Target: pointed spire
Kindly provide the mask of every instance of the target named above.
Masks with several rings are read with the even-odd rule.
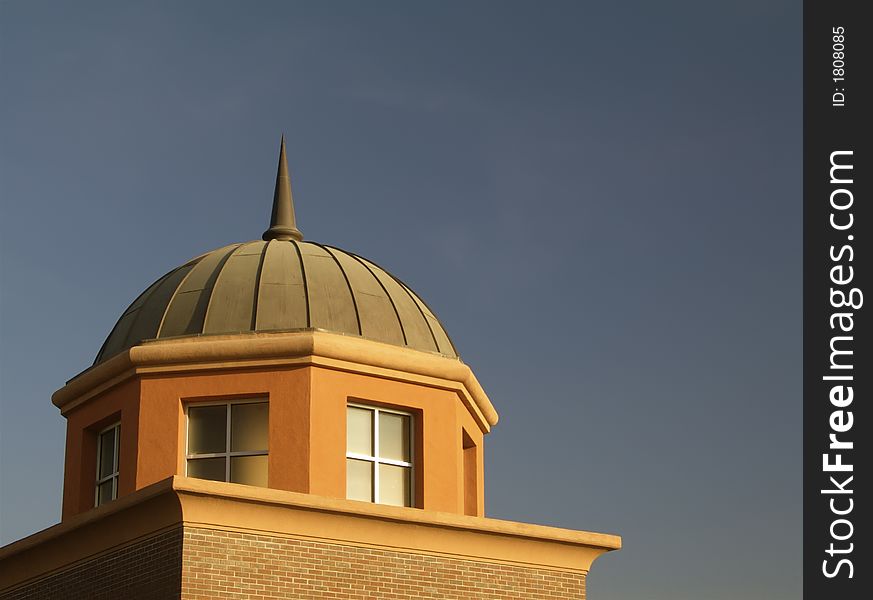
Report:
[[[301,241],[303,238],[302,234],[297,228],[286,158],[284,134],[282,135],[277,176],[274,195],[270,228],[262,234],[262,238],[267,241],[272,240],[294,240]]]

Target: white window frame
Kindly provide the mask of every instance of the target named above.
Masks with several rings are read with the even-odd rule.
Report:
[[[415,495],[415,415],[409,412],[356,402],[348,402],[346,407],[365,409],[373,412],[373,456],[348,451],[347,446],[346,458],[367,461],[373,464],[373,503],[380,503],[379,464],[385,464],[409,468],[410,473],[409,482],[409,496],[410,500],[409,507],[415,507],[416,500]],[[396,414],[409,417],[409,428],[410,458],[409,462],[379,457],[379,416],[380,412]]]
[[[118,480],[120,468],[119,446],[120,436],[120,429],[121,423],[119,421],[101,430],[97,434],[97,443],[95,497],[94,507],[100,506],[100,502],[99,491],[102,484],[108,481],[112,480],[112,494],[109,501],[117,499],[118,489]],[[102,454],[103,434],[115,429],[113,453],[113,460],[115,468],[113,472],[101,478],[100,475],[101,460]]]
[[[269,398],[252,398],[248,399],[231,400],[214,402],[191,402],[186,404],[185,409],[186,428],[185,443],[186,452],[185,471],[185,476],[188,477],[188,462],[192,459],[225,458],[225,477],[224,482],[230,482],[230,473],[231,457],[252,456],[269,456],[269,416],[268,420],[268,447],[264,450],[231,452],[231,407],[235,405],[264,403],[268,405],[268,415],[269,413]],[[188,450],[190,420],[188,412],[190,408],[210,407],[211,406],[226,406],[226,429],[225,452],[217,453],[192,454]]]

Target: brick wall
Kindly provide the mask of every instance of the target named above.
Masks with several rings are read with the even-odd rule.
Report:
[[[66,599],[113,600],[157,600],[176,599],[180,598],[181,582],[182,529],[180,528],[138,540],[131,544],[102,553],[98,556],[78,563],[72,566],[0,593],[0,600],[55,600]]]
[[[180,527],[104,553],[1,593],[0,600],[49,600],[86,598],[92,600],[220,600],[327,599],[360,600],[568,600],[585,598],[585,574],[468,560],[202,528]]]
[[[262,535],[185,527],[182,573],[183,600],[230,599],[260,600],[292,598],[317,598],[350,600],[427,599],[452,600],[499,600],[510,599],[543,600],[583,599],[585,595],[585,574],[524,567],[282,538]]]

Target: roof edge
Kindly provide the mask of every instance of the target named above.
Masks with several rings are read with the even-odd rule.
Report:
[[[621,537],[617,535],[490,518],[447,513],[410,507],[401,507],[329,497],[311,494],[177,476],[173,476],[172,488],[181,494],[195,497],[221,498],[230,501],[244,501],[268,505],[292,507],[305,510],[350,515],[384,521],[403,522],[452,529],[494,534],[507,537],[532,539],[595,548],[604,551],[621,549]],[[204,512],[189,510],[183,498],[182,505],[186,522],[196,521],[204,516]],[[209,516],[224,521],[232,511],[220,510],[219,506],[209,506]],[[286,520],[281,519],[267,521],[267,528],[281,528]],[[208,522],[212,519],[205,519],[199,522]]]
[[[520,565],[565,571],[587,572],[599,555],[622,548],[621,536],[518,522],[369,503],[274,489],[195,479],[174,475],[100,507],[92,509],[0,548],[0,590],[6,591],[80,561],[98,558],[108,551],[161,533],[186,528],[205,528],[299,539],[496,563]]]
[[[227,335],[192,336],[149,341],[126,350],[78,375],[52,395],[52,403],[65,413],[87,399],[120,383],[145,368],[187,366],[196,365],[206,367],[234,361],[245,361],[245,366],[250,367],[260,364],[278,365],[282,362],[296,362],[305,357],[317,357],[375,368],[450,381],[459,384],[471,401],[468,408],[486,433],[499,419],[498,413],[470,368],[459,359],[367,339],[318,330],[303,330],[294,332],[261,333],[255,332]]]

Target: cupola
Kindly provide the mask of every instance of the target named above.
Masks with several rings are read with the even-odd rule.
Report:
[[[51,396],[67,422],[62,522],[0,549],[0,598],[257,598],[416,599],[431,598],[565,600],[584,598],[588,571],[596,557],[622,546],[619,536],[494,519],[484,516],[483,443],[498,415],[470,369],[460,359],[441,322],[417,294],[387,270],[354,253],[304,239],[296,221],[283,139],[270,224],[260,240],[231,244],[189,260],[145,288],[120,317],[91,365]]]
[[[362,256],[330,245],[305,240],[297,225],[283,137],[281,147],[270,224],[260,240],[231,244],[188,260],[147,287],[122,314],[99,351],[94,364],[55,393],[52,400],[68,420],[63,508],[64,520],[173,476],[312,494],[319,496],[483,516],[483,437],[497,421],[497,414],[469,367],[462,362],[443,325],[420,296],[390,272]]]

